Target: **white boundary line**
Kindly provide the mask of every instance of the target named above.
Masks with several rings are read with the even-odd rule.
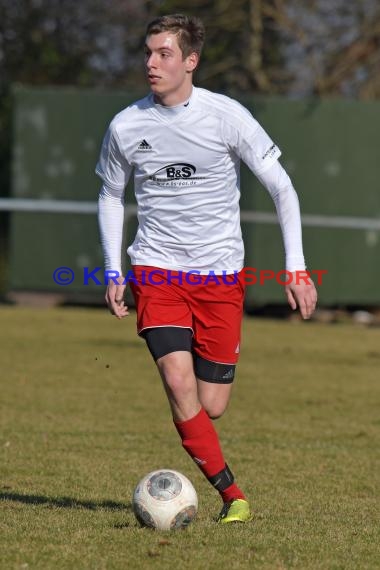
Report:
[[[95,202],[56,200],[30,199],[0,198],[0,210],[14,212],[19,211],[41,213],[67,213],[90,214],[97,213],[97,203]]]
[[[303,214],[302,217],[302,226],[327,228],[360,230],[375,231],[380,231],[380,219],[360,217],[338,216],[315,215]],[[267,224],[278,223],[277,215],[264,212],[259,212],[241,211],[241,221],[246,222],[254,222]]]
[[[32,199],[0,198],[0,211],[18,212],[55,213],[97,214],[97,202]],[[339,216],[313,215],[305,214],[302,217],[302,225],[305,227],[313,227],[375,231],[380,231],[380,218],[374,218]],[[278,219],[276,214],[264,212],[241,211],[241,221],[250,223],[254,222],[264,224],[278,224]],[[137,207],[134,205],[127,205],[125,214],[127,218],[137,215]]]

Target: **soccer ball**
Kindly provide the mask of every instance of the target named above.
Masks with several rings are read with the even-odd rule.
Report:
[[[161,469],[150,473],[143,477],[135,489],[133,496],[133,508],[136,518],[142,525],[160,530],[172,530],[187,527],[196,516],[198,505],[198,501],[197,494],[191,482],[182,474],[176,471],[169,469]]]

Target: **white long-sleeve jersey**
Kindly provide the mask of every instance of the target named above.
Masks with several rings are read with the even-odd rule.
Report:
[[[268,190],[275,203],[283,235],[286,255],[286,268],[290,271],[305,269],[302,245],[300,213],[297,195],[288,176],[278,161],[281,152],[261,126],[245,108],[233,99],[194,86],[190,100],[173,108],[155,104],[152,94],[126,108],[113,119],[105,136],[96,172],[104,180],[99,199],[99,222],[106,269],[122,272],[122,242],[124,215],[124,194],[130,175],[134,171],[134,185],[138,211],[138,229],[134,241],[127,250],[133,264],[154,266],[169,269],[187,271],[195,269],[204,274],[213,271],[217,274],[238,272],[244,266],[244,247],[241,233],[239,204],[240,194],[239,166],[242,159]]]

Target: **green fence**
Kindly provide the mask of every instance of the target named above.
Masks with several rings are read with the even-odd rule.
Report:
[[[304,248],[309,269],[327,270],[318,291],[321,304],[379,304],[380,254],[380,158],[377,127],[380,123],[380,104],[349,101],[292,101],[276,99],[241,100],[249,108],[283,150],[282,162],[292,179],[299,195],[304,221]],[[70,200],[96,202],[100,183],[94,172],[102,138],[111,117],[136,97],[120,93],[109,93],[71,89],[40,89],[18,88],[14,94],[13,198]],[[81,293],[90,297],[102,297],[104,288],[95,284],[83,285],[83,267],[103,266],[95,215],[27,212],[16,212],[12,214],[10,258],[10,290],[58,291],[68,294]],[[280,231],[277,223],[243,223],[247,266],[276,272],[284,268],[284,257]],[[269,196],[252,174],[243,166],[241,210],[274,214],[274,206]],[[283,288],[273,281],[261,286],[249,286],[247,293],[247,304],[252,306],[284,302]],[[58,266],[70,266],[78,276],[71,285],[65,288],[55,285],[51,275]],[[136,225],[135,220],[129,225],[127,242],[132,240]],[[132,186],[127,190],[128,202],[134,203]],[[316,223],[310,216],[320,216]]]

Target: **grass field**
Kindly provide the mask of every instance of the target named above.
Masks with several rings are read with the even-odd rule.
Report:
[[[254,507],[255,522],[240,526],[219,527],[213,520],[221,506],[219,498],[181,448],[155,368],[142,341],[135,336],[134,315],[120,322],[101,310],[67,309],[42,310],[6,307],[0,308],[1,396],[0,569],[55,569],[59,570],[147,568],[196,570],[229,568],[286,569],[380,569],[379,503],[380,443],[380,329],[343,324],[332,325],[245,320],[242,356],[230,409],[217,424],[227,460]],[[139,527],[131,510],[131,495],[136,482],[150,470],[167,466],[184,472],[195,484],[200,502],[198,520],[185,531],[160,533]]]

